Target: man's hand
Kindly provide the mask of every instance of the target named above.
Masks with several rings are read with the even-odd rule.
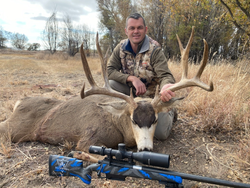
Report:
[[[131,82],[136,89],[136,96],[143,95],[146,91],[146,87],[144,83],[138,78],[134,76],[130,76],[127,78],[127,82]]]
[[[175,96],[175,93],[170,90],[168,90],[169,87],[175,84],[167,84],[163,86],[160,92],[161,96],[162,97],[160,97],[163,102],[167,102],[168,101],[173,97]]]

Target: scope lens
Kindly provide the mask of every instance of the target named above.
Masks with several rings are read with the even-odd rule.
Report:
[[[102,155],[103,155],[103,151],[105,148],[104,147],[96,146],[90,146],[89,149],[89,153],[97,154]]]

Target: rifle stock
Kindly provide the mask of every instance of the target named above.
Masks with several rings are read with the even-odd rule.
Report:
[[[181,177],[169,174],[167,171],[155,168],[149,168],[141,166],[133,165],[127,163],[119,160],[114,160],[110,163],[108,159],[103,160],[98,163],[92,164],[85,168],[83,166],[83,161],[73,158],[55,155],[50,155],[49,160],[49,175],[54,176],[72,176],[79,177],[84,183],[89,184],[91,183],[91,178],[93,170],[99,174],[104,173],[107,179],[125,181],[125,177],[131,177],[147,179],[153,180],[157,180],[161,183],[165,183],[180,184],[183,182]]]

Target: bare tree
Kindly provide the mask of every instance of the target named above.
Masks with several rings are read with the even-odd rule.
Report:
[[[61,31],[61,36],[62,42],[61,40],[60,46],[63,50],[67,51],[67,52],[70,56],[74,56],[75,54],[79,52],[80,45],[83,43],[84,43],[84,48],[88,57],[90,55],[90,51],[89,51],[91,43],[90,36],[91,35],[89,30],[87,26],[82,24],[78,25],[75,26],[72,21],[69,15],[66,14],[64,17],[63,21],[64,25],[62,30]]]
[[[74,30],[72,21],[69,15],[66,14],[64,17],[63,21],[64,23],[64,27],[62,33],[62,43],[64,44],[64,48],[68,50],[67,51],[70,56],[74,56],[78,51],[79,53],[79,45],[77,40],[75,40],[74,35]]]
[[[10,38],[12,46],[18,49],[24,49],[28,40],[27,36],[23,35],[25,34],[13,33]]]
[[[5,32],[2,27],[1,25],[0,27],[0,48],[4,48],[5,46],[6,41],[7,43],[7,38]]]
[[[90,50],[92,45],[93,45],[93,41],[91,41],[91,38],[93,34],[91,34],[90,29],[85,25],[78,25],[76,28],[76,30],[77,34],[75,35],[76,37],[79,41],[79,42],[84,44],[83,47],[87,56],[91,55],[90,54]]]
[[[58,38],[59,34],[58,25],[58,21],[56,17],[56,12],[53,12],[52,14],[47,21],[46,24],[44,31],[42,33],[42,38],[44,42],[45,48],[50,51],[51,54],[54,54],[56,51],[58,47]]]

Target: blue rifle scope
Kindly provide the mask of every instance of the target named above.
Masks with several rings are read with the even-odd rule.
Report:
[[[149,165],[161,167],[169,168],[170,158],[170,156],[165,154],[161,154],[147,151],[137,152],[130,152],[126,151],[125,146],[125,144],[121,143],[119,144],[118,145],[118,150],[115,150],[111,148],[107,148],[98,146],[90,146],[89,149],[89,153],[97,154],[102,156],[106,155],[110,158],[114,157],[113,156],[118,160],[124,159],[126,158],[130,160],[134,160],[133,159],[144,164]]]

